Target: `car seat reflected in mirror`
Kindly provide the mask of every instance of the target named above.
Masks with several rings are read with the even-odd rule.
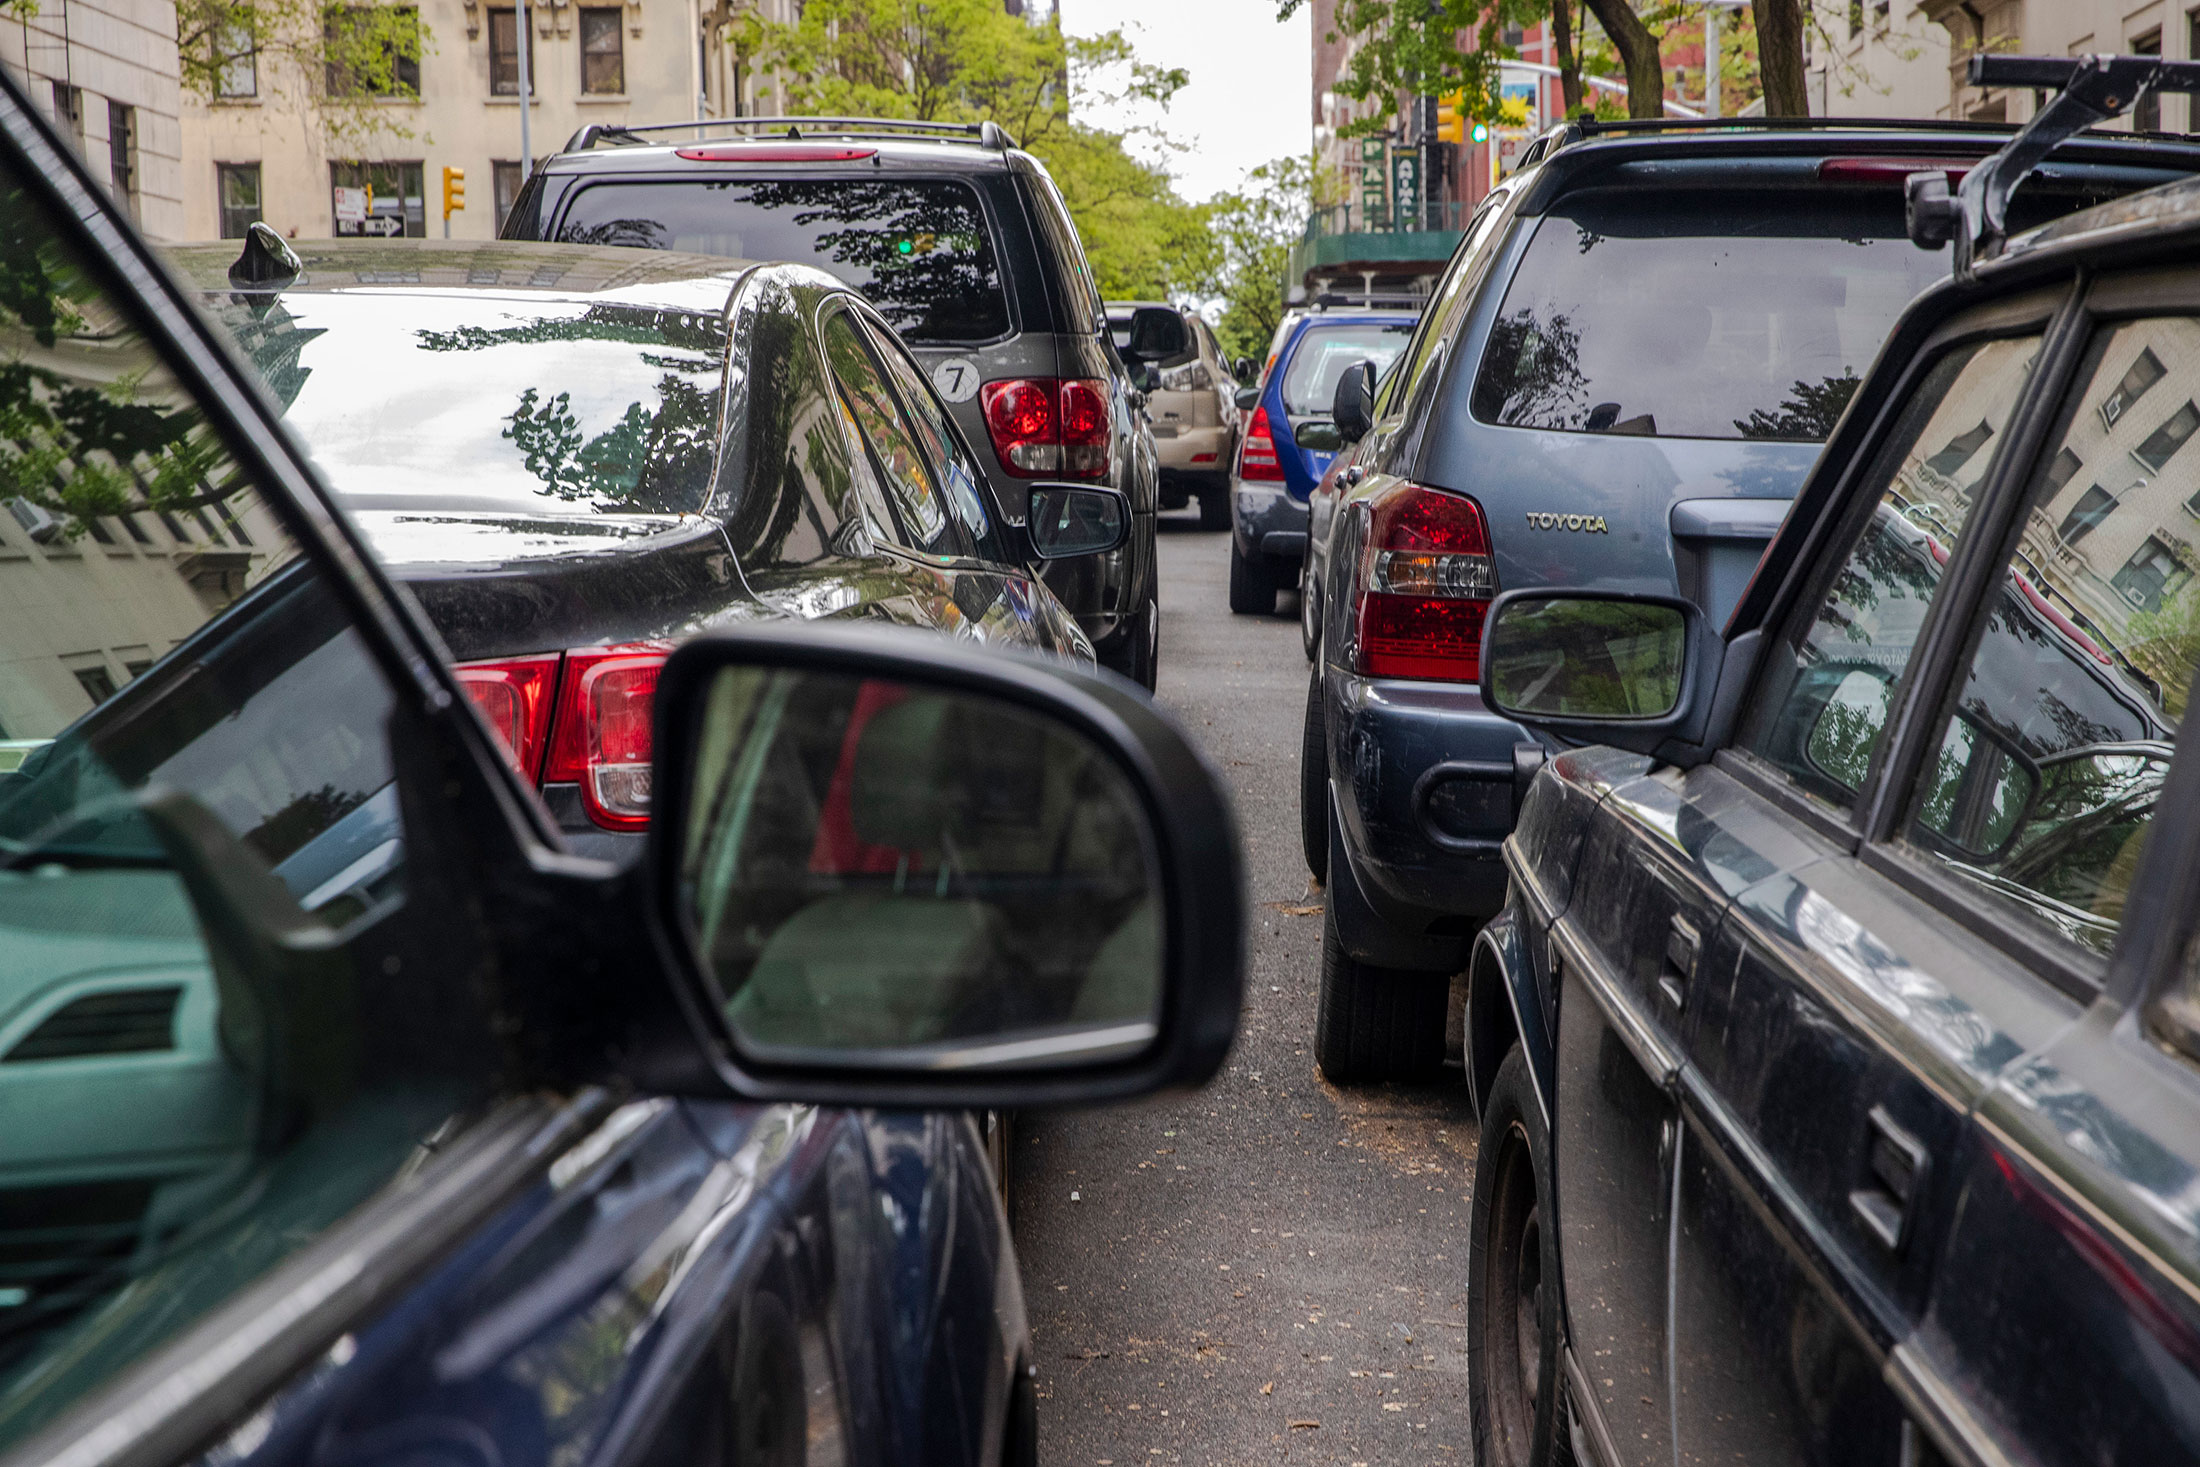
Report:
[[[681,904],[735,1043],[765,1063],[938,1069],[1041,1068],[1134,1057],[1156,1041],[1163,982],[1163,923],[1154,828],[1133,784],[1107,753],[1067,724],[997,697],[838,672],[729,666],[717,672],[705,693],[682,829],[664,833],[678,842]]]
[[[1686,645],[1686,617],[1675,606],[1618,599],[1554,596],[1523,597],[1500,604],[1492,615],[1487,635],[1490,694],[1498,710],[1512,716],[1650,721],[1671,714],[1679,704]]]

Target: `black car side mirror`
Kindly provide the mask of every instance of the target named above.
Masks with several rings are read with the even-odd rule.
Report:
[[[1235,405],[1242,410],[1250,410],[1258,405],[1261,393],[1259,386],[1255,384],[1249,384],[1239,388],[1234,395]]]
[[[681,998],[724,1083],[742,1096],[905,1107],[1007,1107],[1099,1101],[1205,1081],[1224,1060],[1241,1003],[1245,899],[1238,833],[1220,777],[1142,691],[1107,675],[898,628],[811,624],[765,626],[688,642],[664,666],[657,696],[650,900]]]
[[[1332,405],[1332,421],[1345,444],[1357,442],[1371,429],[1375,378],[1373,362],[1363,360],[1347,368],[1337,384]]]
[[[1250,357],[1240,356],[1235,359],[1232,368],[1234,379],[1242,386],[1252,386],[1255,382],[1258,371],[1257,365]]]
[[[1135,309],[1131,316],[1127,347],[1120,353],[1127,359],[1151,362],[1182,356],[1191,350],[1190,333],[1180,313],[1173,308],[1146,306]]]
[[[1128,499],[1123,492],[1106,486],[1054,484],[1037,484],[1031,490],[1026,530],[1034,557],[1043,560],[1058,560],[1100,554],[1119,548],[1128,538],[1132,515]]]
[[[1748,656],[1732,658],[1695,603],[1680,598],[1596,589],[1536,589],[1502,593],[1485,617],[1480,659],[1480,695],[1491,710],[1570,743],[1611,745],[1685,764],[1701,763],[1722,701],[1731,704],[1735,678],[1746,676]]]

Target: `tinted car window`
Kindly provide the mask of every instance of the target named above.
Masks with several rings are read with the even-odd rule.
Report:
[[[886,383],[884,370],[850,315],[843,311],[830,316],[823,333],[827,359],[889,501],[899,532],[893,538],[903,546],[928,554],[951,557],[972,555],[974,549],[934,478],[934,470]]]
[[[996,562],[1005,562],[1008,554],[983,504],[981,472],[965,449],[946,412],[924,378],[898,343],[867,330],[866,335],[879,362],[884,365],[907,411],[907,420],[927,458],[936,468],[949,512],[955,517],[980,556]]]
[[[2200,412],[2200,321],[2181,317],[2134,322],[2103,332],[2064,412],[2062,439],[2041,456],[2027,522],[2001,584],[1985,603],[1974,658],[1945,712],[1936,752],[1915,793],[1909,839],[2015,910],[2086,947],[2104,952],[2111,946],[2158,798],[2200,655],[2200,553],[2192,548],[2200,502],[2200,449],[2185,446]]]
[[[1363,361],[1372,361],[1380,377],[1410,342],[1414,329],[1413,322],[1316,324],[1306,328],[1291,351],[1281,388],[1285,411],[1291,416],[1327,416],[1333,406],[1337,384],[1347,369]]]
[[[1945,258],[1908,242],[1900,199],[1837,193],[1692,195],[1592,189],[1563,199],[1539,224],[1492,327],[1472,397],[1472,412],[1484,422],[1532,428],[1685,437],[1823,440],[1904,304],[1947,272]]]
[[[1860,788],[1882,733],[1893,694],[1939,584],[1941,571],[1964,531],[1973,498],[2038,348],[2039,338],[2027,335],[1959,349],[1940,360],[1924,377],[1873,467],[1871,481],[1883,486],[1870,518],[1811,616],[1769,652],[1766,678],[1740,743],[1777,766],[1813,795],[1845,808]]]
[[[977,193],[953,180],[878,180],[859,178],[810,180],[691,179],[674,182],[598,183],[577,190],[555,237],[561,241],[673,250],[756,260],[783,260],[815,264],[860,291],[907,340],[931,342],[981,342],[1005,335],[1011,328],[1008,301],[992,235]]]
[[[467,1006],[474,981],[466,944],[448,920],[448,884],[413,880],[422,863],[399,795],[391,729],[409,716],[326,584],[151,344],[0,163],[0,461],[15,492],[0,531],[0,858],[0,1279],[0,1448],[9,1447],[264,1274],[390,1180],[448,1118],[486,1094],[496,1042]]]
[[[711,490],[727,339],[723,319],[708,313],[489,293],[390,294],[364,290],[285,294],[271,306],[218,297],[211,304],[314,453],[331,486],[356,510],[427,508],[557,516],[608,513],[691,514],[704,508]]]
[[[1060,268],[1056,278],[1061,284],[1066,331],[1082,336],[1096,332],[1104,318],[1104,306],[1088,260],[1059,195],[1051,181],[1041,179],[1037,190],[1036,211],[1041,228],[1057,257]]]

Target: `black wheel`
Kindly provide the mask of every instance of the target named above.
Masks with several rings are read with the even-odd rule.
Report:
[[[1443,1059],[1450,975],[1380,967],[1355,960],[1346,954],[1336,929],[1333,891],[1324,918],[1315,1046],[1317,1065],[1332,1083],[1430,1079],[1440,1073]]]
[[[1240,553],[1233,536],[1230,551],[1229,578],[1229,606],[1232,613],[1252,615],[1273,615],[1279,589],[1273,569],[1264,561],[1247,559]]]
[[[1124,624],[1122,631],[1101,658],[1103,664],[1149,690],[1154,690],[1157,680],[1159,611],[1157,602],[1150,602],[1137,618]]]
[[[1311,874],[1316,882],[1326,882],[1329,843],[1325,720],[1323,711],[1321,667],[1316,667],[1311,678],[1302,728],[1299,811],[1303,852]]]
[[[1205,530],[1221,530],[1230,528],[1229,494],[1225,486],[1202,491],[1199,496],[1199,526]]]
[[[1299,614],[1303,653],[1309,661],[1317,660],[1322,632],[1320,601],[1321,590],[1319,578],[1314,574],[1310,552],[1301,562],[1299,581]]]
[[[1547,1132],[1522,1050],[1516,1045],[1501,1064],[1484,1110],[1473,1183],[1469,1247],[1468,1377],[1476,1462],[1482,1467],[1560,1467],[1573,1461],[1559,1365],[1560,1290]]]

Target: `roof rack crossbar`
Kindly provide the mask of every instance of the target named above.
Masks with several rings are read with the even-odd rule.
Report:
[[[1957,195],[1950,197],[1944,172],[1916,172],[1905,181],[1907,226],[1912,241],[1932,249],[1952,239],[1955,275],[1969,279],[1978,263],[1998,255],[2006,244],[2007,206],[2016,189],[2054,149],[2079,131],[2121,115],[2143,94],[2165,91],[2200,92],[2200,63],[2133,55],[2061,57],[1978,54],[1969,59],[1968,82],[1974,86],[2060,89],[2008,143],[1964,176]]]
[[[681,132],[702,133],[717,131],[733,136],[750,136],[769,132],[799,139],[807,136],[892,138],[914,136],[974,138],[986,147],[1006,152],[1019,146],[1014,137],[992,120],[962,123],[883,118],[784,115],[711,119],[638,125],[590,124],[576,132],[565,151],[584,151],[599,141],[614,144],[637,142],[647,135]]]

